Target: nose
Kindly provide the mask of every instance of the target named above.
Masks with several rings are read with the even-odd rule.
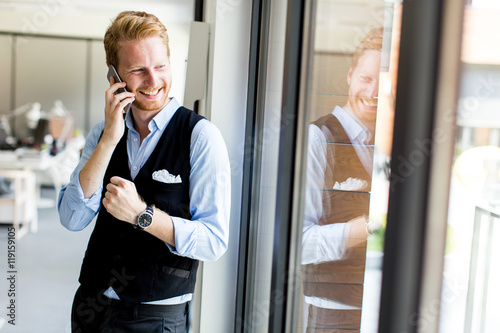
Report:
[[[145,84],[151,87],[156,87],[158,81],[157,74],[154,70],[150,69],[148,69],[146,70],[145,79]]]

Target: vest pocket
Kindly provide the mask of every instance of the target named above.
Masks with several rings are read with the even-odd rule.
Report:
[[[187,270],[176,268],[165,266],[163,266],[162,269],[163,273],[174,276],[187,279],[190,275],[192,273],[188,270]]]
[[[164,183],[156,181],[153,181],[152,184],[154,186],[152,186],[154,190],[163,191],[177,191],[182,189],[182,183]]]
[[[182,187],[183,183],[164,183],[153,181],[150,189],[148,194],[144,195],[145,200],[150,202],[155,203],[156,207],[169,214],[175,216],[179,216],[178,210],[179,212],[178,206],[181,202],[182,198],[181,194],[183,190]]]

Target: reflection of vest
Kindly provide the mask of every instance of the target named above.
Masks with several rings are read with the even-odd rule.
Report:
[[[350,177],[364,180],[371,183],[371,176],[367,172],[347,134],[337,118],[334,115],[330,114],[316,120],[313,124],[319,128],[326,138],[326,142],[327,164],[325,172],[325,185],[324,189],[331,190],[336,182],[341,183],[345,181]]]
[[[326,142],[322,143],[326,145],[327,163],[324,176],[324,183],[322,190],[323,209],[319,224],[342,223],[363,215],[368,215],[371,181],[371,176],[367,172],[347,134],[337,118],[331,114],[320,118],[312,123],[320,129],[326,138]],[[311,264],[303,266],[304,295],[322,298],[361,308],[366,252],[366,243],[365,241],[349,251],[343,259],[319,264]],[[358,329],[360,310],[342,310],[338,314],[333,310],[326,315],[327,321],[331,320],[338,326],[344,320],[354,325],[349,327]],[[354,191],[333,190],[335,182],[342,183],[350,177],[355,178],[368,182],[368,186],[362,190]],[[368,152],[373,158],[373,146],[366,146]],[[319,308],[315,308],[317,312]]]
[[[193,292],[195,283],[198,261],[171,253],[165,243],[146,232],[136,229],[130,224],[116,219],[102,206],[91,236],[82,266],[79,282],[92,292],[105,291],[110,285],[117,292],[121,300],[131,303],[136,303],[170,298]],[[173,216],[191,219],[189,208],[190,145],[192,129],[202,117],[180,106],[174,114],[151,155],[133,181],[139,194],[149,205],[153,205]],[[127,129],[115,149],[105,175],[103,185],[103,196],[111,176],[117,176],[131,180],[128,164],[127,143]],[[152,179],[153,171],[165,170],[174,175],[180,175],[182,182],[173,184],[162,183]]]
[[[322,191],[323,203],[323,214],[318,224],[328,224],[341,222],[345,222],[351,219],[364,214],[368,214],[368,207],[364,205],[369,197],[369,193],[371,186],[371,175],[367,172],[347,134],[337,118],[334,115],[330,114],[320,118],[312,123],[321,130],[326,139],[325,145],[327,163],[324,174]],[[348,191],[332,190],[336,182],[340,183],[344,182],[350,177],[366,181],[368,184],[367,188],[360,191]],[[373,160],[373,146],[365,145],[371,160]],[[361,213],[362,206],[364,208]]]

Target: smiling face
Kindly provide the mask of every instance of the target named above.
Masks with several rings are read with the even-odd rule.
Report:
[[[360,57],[356,67],[350,69],[347,76],[347,80],[349,88],[347,105],[344,108],[351,110],[357,118],[369,128],[375,125],[377,110],[379,79],[380,69],[381,51],[377,50],[368,50]]]
[[[123,81],[127,83],[127,90],[135,93],[135,100],[132,106],[141,111],[159,112],[168,102],[168,96],[172,82],[170,63],[167,53],[167,48],[160,38],[156,37],[151,37],[143,40],[134,40],[121,42],[118,54],[118,71]]]

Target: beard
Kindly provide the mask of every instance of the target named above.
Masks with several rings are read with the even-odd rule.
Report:
[[[141,100],[135,99],[132,105],[141,110],[148,111],[158,111],[162,109],[167,103],[168,95],[163,90],[163,94],[160,99],[152,100]],[[135,93],[138,94],[142,94],[139,92]],[[165,90],[164,86],[162,89]]]

